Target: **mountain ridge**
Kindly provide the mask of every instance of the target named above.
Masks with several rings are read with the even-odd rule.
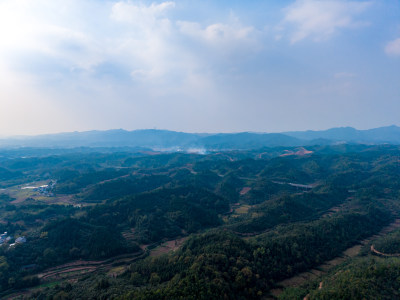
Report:
[[[358,130],[352,127],[343,127],[331,128],[326,130],[316,131],[311,130],[303,131],[298,131],[282,132],[284,134],[301,139],[307,140],[318,139],[322,138],[337,141],[342,141],[360,143],[393,143],[400,144],[400,127],[393,125],[376,128],[363,130]]]
[[[68,148],[79,147],[140,147],[168,151],[183,151],[193,148],[209,150],[241,150],[280,146],[300,146],[345,143],[368,144],[400,144],[400,127],[394,125],[364,130],[358,130],[352,127],[340,127],[317,131],[310,130],[304,131],[293,131],[278,133],[259,133],[249,132],[227,133],[189,133],[166,130],[148,129],[142,129],[129,131],[122,129],[79,131],[31,136],[16,136],[8,138],[0,138],[0,147],[5,148],[32,147]]]

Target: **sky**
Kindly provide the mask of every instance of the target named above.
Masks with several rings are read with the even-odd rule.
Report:
[[[0,0],[0,136],[22,135],[121,128],[129,130],[151,128],[190,132],[277,132],[349,126],[361,129],[400,124],[400,2],[396,0],[347,1],[343,0],[284,0],[276,1],[254,0],[249,1],[229,0],[124,1],[86,0]]]

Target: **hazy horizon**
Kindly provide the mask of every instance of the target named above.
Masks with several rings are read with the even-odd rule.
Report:
[[[317,130],[349,126],[360,130],[400,124],[398,114],[400,108],[400,5],[398,1],[297,0],[271,1],[194,1],[190,0],[164,1],[20,0],[3,0],[0,7],[0,136],[32,135],[94,130],[154,128],[185,132],[275,132]]]
[[[169,131],[185,133],[196,134],[225,134],[246,133],[244,132],[262,134],[276,133],[280,133],[284,134],[288,132],[322,131],[333,129],[348,128],[352,128],[356,130],[367,130],[385,127],[389,127],[394,126],[400,127],[400,126],[393,124],[383,126],[370,128],[357,128],[350,126],[342,126],[320,129],[293,130],[283,131],[269,132],[263,131],[265,132],[259,131],[232,131],[216,132],[218,131],[212,132],[197,132],[195,131],[173,130],[161,128],[139,128],[135,129],[113,128],[105,129],[101,130],[97,129],[92,129],[80,131],[74,130],[76,131],[67,131],[51,132],[35,134],[25,134],[9,135],[0,135],[0,139],[32,137],[44,135],[52,135],[63,134],[78,133],[98,131],[115,131],[119,130],[128,131],[154,130],[165,131]]]

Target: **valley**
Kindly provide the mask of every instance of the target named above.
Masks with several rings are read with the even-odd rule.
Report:
[[[148,154],[136,151],[76,152],[37,155],[21,158],[5,154],[0,166],[3,170],[0,195],[0,232],[6,232],[12,238],[0,247],[0,297],[7,299],[87,299],[93,297],[101,299],[212,299],[302,299],[323,291],[331,280],[331,273],[378,254],[380,260],[395,259],[399,221],[399,161],[400,149],[396,146],[348,146],[338,145],[301,148],[264,148],[259,150],[219,152],[204,154],[169,153]],[[9,247],[19,237],[26,237],[26,242]],[[298,152],[303,155],[285,155]]]

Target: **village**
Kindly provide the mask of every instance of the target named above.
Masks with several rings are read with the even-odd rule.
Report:
[[[54,196],[54,195],[52,191],[56,184],[56,180],[51,180],[49,183],[49,184],[38,186],[27,186],[21,187],[21,190],[32,190],[38,192],[41,196],[50,197]]]
[[[9,249],[15,247],[16,245],[26,243],[26,237],[24,236],[17,237],[14,241],[14,243],[9,243],[13,238],[12,236],[8,235],[8,232],[4,232],[4,233],[0,235],[0,246],[8,245],[8,247]]]

